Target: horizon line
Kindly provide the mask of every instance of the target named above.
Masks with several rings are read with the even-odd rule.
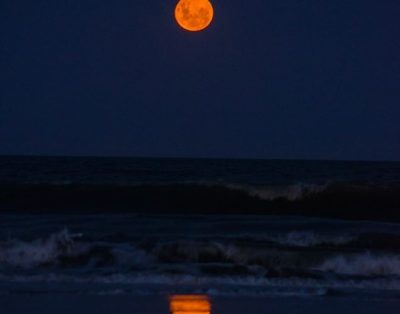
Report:
[[[283,158],[251,157],[210,157],[170,156],[157,156],[135,155],[95,155],[77,154],[73,155],[55,154],[4,154],[0,153],[0,158],[7,157],[21,157],[44,158],[109,158],[132,159],[183,159],[190,160],[194,159],[201,160],[232,160],[275,161],[312,161],[317,162],[321,161],[330,162],[395,162],[400,162],[400,160],[388,159],[387,160],[381,159],[332,159],[312,158],[308,159],[302,158]]]

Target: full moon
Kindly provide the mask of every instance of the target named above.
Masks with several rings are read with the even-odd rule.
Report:
[[[213,18],[214,12],[213,8],[209,0],[180,0],[175,9],[175,17],[177,22],[180,26],[186,30],[191,31],[200,31],[208,27],[211,22]]]

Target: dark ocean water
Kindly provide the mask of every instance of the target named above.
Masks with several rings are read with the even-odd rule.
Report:
[[[88,158],[0,157],[0,293],[52,293],[57,292],[80,293],[195,293],[248,295],[299,295],[364,294],[400,296],[400,162],[280,161],[238,160]]]
[[[360,219],[386,220],[387,221],[400,220],[400,162],[369,162],[230,160],[171,159],[109,158],[55,158],[33,157],[1,157],[0,162],[0,206],[2,210],[41,212],[106,212],[203,213],[288,214]]]

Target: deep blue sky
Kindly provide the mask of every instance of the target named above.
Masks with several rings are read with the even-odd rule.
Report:
[[[176,2],[171,0],[81,0],[77,1],[65,0],[2,0],[0,6],[0,154],[125,155],[140,156],[234,157],[329,159],[400,159],[400,0],[329,1],[313,0],[214,0],[215,20],[209,29],[200,33],[189,33],[178,28],[172,15]]]

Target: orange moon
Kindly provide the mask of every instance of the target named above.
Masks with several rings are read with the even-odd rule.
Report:
[[[180,0],[177,5],[175,9],[175,17],[177,22],[180,26],[186,30],[191,31],[200,31],[204,29],[209,26],[213,18],[214,12],[213,7],[209,0]]]

